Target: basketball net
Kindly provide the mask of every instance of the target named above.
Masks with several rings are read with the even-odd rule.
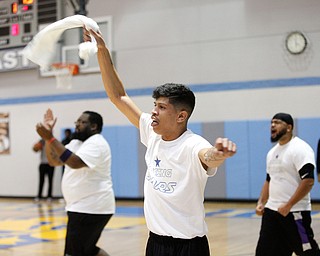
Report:
[[[70,90],[72,87],[72,81],[73,75],[77,75],[79,72],[79,67],[77,64],[65,63],[55,63],[51,65],[53,72],[56,78],[56,88],[59,89],[63,89]]]

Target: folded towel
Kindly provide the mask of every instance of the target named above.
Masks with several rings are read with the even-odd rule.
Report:
[[[23,55],[28,59],[37,64],[43,69],[48,69],[52,63],[55,55],[56,55],[55,49],[55,45],[58,41],[64,31],[68,29],[85,26],[88,29],[92,29],[99,32],[99,27],[97,23],[92,19],[82,15],[73,15],[53,23],[49,25],[36,34],[33,39],[23,50]],[[92,42],[84,42],[79,45],[79,57],[86,60],[92,55],[97,52],[97,47],[95,39],[92,36]]]

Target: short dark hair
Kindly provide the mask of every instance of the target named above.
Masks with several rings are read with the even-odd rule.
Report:
[[[173,83],[166,83],[155,88],[152,95],[153,98],[156,99],[163,97],[169,98],[169,102],[177,108],[180,108],[187,111],[189,113],[189,117],[190,117],[194,109],[195,105],[195,96],[193,92],[186,85]]]
[[[103,125],[103,119],[101,115],[95,112],[91,111],[85,111],[82,113],[90,115],[89,116],[89,122],[92,124],[96,124],[97,126],[97,130],[100,134],[101,133]]]

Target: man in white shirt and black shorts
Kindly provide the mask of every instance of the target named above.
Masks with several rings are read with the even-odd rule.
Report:
[[[46,153],[50,164],[54,166],[66,165],[62,181],[62,191],[66,204],[66,209],[68,216],[67,230],[64,256],[106,256],[108,255],[104,250],[96,245],[105,226],[115,212],[115,199],[111,177],[111,151],[108,143],[101,134],[103,126],[103,120],[100,114],[92,111],[84,111],[75,123],[75,131],[69,144],[64,145],[53,137],[52,131],[56,121],[51,110],[49,108],[45,115],[43,123],[39,123],[36,128],[38,133],[46,142]]]
[[[200,136],[193,133],[187,127],[188,121],[193,111],[195,104],[195,97],[192,91],[186,86],[181,84],[169,83],[159,86],[153,91],[154,107],[151,114],[143,113],[126,93],[111,61],[110,54],[100,33],[84,30],[84,41],[91,41],[90,33],[96,38],[98,50],[98,59],[106,93],[111,101],[128,119],[133,125],[139,129],[141,142],[147,147],[145,158],[147,166],[144,187],[144,210],[147,226],[150,232],[146,250],[146,256],[210,256],[209,244],[206,236],[207,232],[207,226],[205,222],[204,199],[204,191],[207,178],[215,173],[217,168],[229,157],[233,156],[236,152],[236,145],[227,138],[218,138],[213,146],[206,140]]]
[[[310,146],[304,141],[293,135],[294,121],[290,114],[284,113],[278,113],[271,119],[271,141],[278,143],[267,153],[267,177],[262,189],[261,194],[256,209],[256,213],[262,216],[260,235],[256,249],[256,256],[290,256],[294,253],[300,256],[319,256],[320,252],[311,227],[311,205],[310,192],[314,183],[314,177],[315,161],[314,152]]]

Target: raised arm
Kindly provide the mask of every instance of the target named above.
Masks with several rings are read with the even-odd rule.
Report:
[[[37,132],[45,142],[45,149],[49,164],[52,166],[56,166],[67,165],[74,169],[77,169],[88,166],[82,161],[82,159],[75,154],[68,150],[62,143],[55,139],[52,132],[54,126],[56,122],[56,118],[54,118],[51,109],[48,109],[45,114],[43,123],[38,123],[36,126],[36,130]]]
[[[105,90],[112,103],[124,114],[133,125],[139,128],[139,120],[142,112],[126,93],[123,85],[116,71],[111,59],[110,53],[101,34],[96,32],[92,30],[89,31],[84,28],[83,31],[83,35],[84,41],[91,41],[90,33],[96,39],[97,43],[98,51],[97,55],[103,82]]]

